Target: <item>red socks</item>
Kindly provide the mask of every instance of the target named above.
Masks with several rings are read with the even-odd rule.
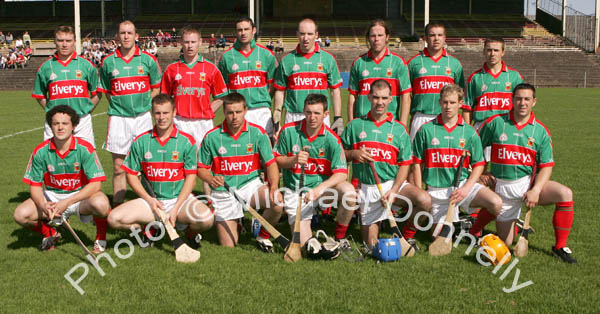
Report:
[[[106,240],[106,234],[108,227],[107,217],[98,217],[94,216],[93,219],[96,225],[97,232],[96,236],[96,240]]]
[[[35,232],[43,236],[44,238],[49,237],[55,235],[57,231],[52,227],[47,224],[46,222],[42,221],[38,221],[38,223],[31,227],[29,228],[31,229]]]
[[[479,212],[477,216],[477,218],[469,231],[469,233],[475,236],[480,236],[483,229],[487,224],[496,218],[496,217],[484,208],[482,208]]]
[[[349,228],[349,225],[343,225],[338,223],[336,224],[335,233],[335,240],[339,240],[345,238],[346,236],[347,229]]]
[[[554,227],[555,233],[555,249],[559,249],[565,247],[571,228],[574,216],[573,201],[568,202],[561,202],[557,203],[555,209],[552,222]]]
[[[259,233],[259,235],[258,236],[263,239],[269,239],[271,235],[270,234],[270,233],[265,230],[264,227],[261,227]]]
[[[401,232],[403,237],[407,239],[411,239],[414,238],[415,234],[416,234],[417,230],[413,222],[411,221],[407,221],[404,225],[402,230]]]

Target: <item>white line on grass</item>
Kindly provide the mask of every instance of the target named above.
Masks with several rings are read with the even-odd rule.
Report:
[[[27,133],[42,129],[45,127],[37,127],[39,128],[35,128],[27,130],[21,131],[11,134],[3,136],[0,137],[0,141],[1,140],[12,137],[18,135]],[[106,112],[102,112],[100,113],[94,114],[93,113],[92,118],[100,115],[106,114]]]

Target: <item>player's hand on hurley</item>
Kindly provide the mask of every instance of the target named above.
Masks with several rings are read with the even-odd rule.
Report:
[[[324,191],[324,190],[320,185],[312,189],[305,194],[304,200],[306,203],[315,201],[319,199],[322,195]]]
[[[450,197],[450,202],[456,204],[460,203],[469,193],[470,189],[471,188],[464,185],[463,186],[453,191]]]
[[[523,200],[526,204],[527,208],[532,208],[536,206],[539,201],[539,197],[540,191],[537,190],[532,188],[533,189],[528,190],[523,197]]]
[[[339,136],[341,136],[344,130],[344,123],[342,117],[338,116],[336,116],[335,118],[334,116],[334,121],[332,125],[331,124],[331,129]]]
[[[207,182],[212,188],[217,188],[223,186],[224,186],[224,177],[222,176],[212,176],[212,178],[211,180]]]
[[[161,213],[158,211],[164,211],[163,205],[162,204],[158,199],[151,197],[147,199],[146,200],[146,201],[149,205],[151,209],[158,218],[162,217]]]
[[[54,202],[46,202],[42,210],[43,214],[50,220],[51,220],[54,218],[55,214],[56,203]]]
[[[486,186],[490,188],[493,192],[495,189],[496,183],[496,179],[491,173],[487,172],[485,172],[480,176],[479,180],[481,184]]]
[[[305,151],[300,151],[296,156],[296,163],[300,164],[302,166],[308,163],[308,161],[309,153]]]
[[[390,189],[384,194],[384,198],[388,204],[389,204],[393,203],[394,199],[397,194],[398,193],[394,192],[393,193],[394,189]]]
[[[372,157],[368,148],[363,146],[364,147],[358,148],[360,149],[353,150],[353,159],[359,163],[366,163],[374,161]]]
[[[269,196],[271,203],[276,205],[281,204],[283,204],[283,197],[280,191],[277,187],[271,187],[269,190]]]
[[[170,213],[167,213],[167,218],[170,225],[171,223],[171,226],[175,226],[177,218],[178,210],[174,210],[176,209],[174,207],[173,209],[168,212]]]

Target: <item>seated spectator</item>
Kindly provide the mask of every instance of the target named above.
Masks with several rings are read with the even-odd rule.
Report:
[[[156,34],[153,29],[150,29],[150,30],[147,36],[152,40],[154,40],[152,41],[156,40],[155,38]]]
[[[227,42],[227,41],[223,34],[220,34],[220,36],[217,41],[217,46],[216,44],[217,49],[220,48],[225,49]]]
[[[6,35],[6,43],[9,47],[9,49],[12,45],[13,41],[13,36],[9,31]]]
[[[322,41],[320,37],[317,37],[315,41],[319,46],[320,47],[324,46],[323,45]]]
[[[162,46],[165,39],[165,36],[163,32],[159,29],[156,35],[157,43],[160,47],[161,44]]]
[[[15,48],[17,49],[21,49],[25,46],[24,45],[23,41],[21,37],[18,37],[15,41]]]
[[[164,33],[165,39],[163,42],[163,47],[165,47],[169,44],[171,43],[172,39],[172,38],[171,34],[167,31]]]
[[[212,49],[216,47],[217,43],[217,38],[216,38],[214,33],[211,33],[211,37],[209,39],[209,45],[208,50],[209,48],[209,53],[210,53]]]
[[[277,41],[277,45],[275,49],[275,52],[279,54],[279,53],[283,53],[284,51],[284,44],[281,38]]]
[[[29,31],[25,31],[23,35],[23,41],[25,46],[31,46],[32,42],[31,43],[31,38],[28,32]]]
[[[2,33],[4,32],[0,31],[0,48],[4,47],[6,43],[6,36]]]
[[[7,67],[7,63],[8,59],[5,57],[7,56],[5,56],[0,53],[0,69],[5,69]]]
[[[16,53],[16,67],[19,68],[24,68],[26,65],[26,59],[22,51],[18,51],[20,52]]]
[[[146,49],[147,53],[148,53],[154,56],[157,56],[158,48],[156,44],[153,40],[149,40],[146,44]]]
[[[13,49],[9,49],[9,52],[7,66],[8,69],[14,69],[16,66],[16,56],[12,50]]]
[[[330,47],[331,45],[331,41],[329,37],[327,36],[325,40],[325,47]]]
[[[271,39],[266,46],[269,50],[274,51],[274,44],[272,39]]]
[[[175,27],[173,27],[171,33],[172,38],[171,43],[173,47],[177,47],[179,39],[177,35],[177,32]]]

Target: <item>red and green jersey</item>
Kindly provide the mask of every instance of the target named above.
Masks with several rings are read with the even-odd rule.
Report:
[[[245,97],[249,109],[271,106],[271,99],[269,92],[268,84],[272,84],[277,66],[274,54],[267,48],[257,44],[252,39],[251,46],[251,52],[245,53],[241,50],[239,40],[230,48],[224,52],[222,58],[219,63],[219,69],[222,73],[229,90],[240,93]]]
[[[386,48],[384,56],[379,59],[374,58],[371,51],[355,59],[351,67],[348,91],[357,98],[354,104],[354,117],[361,117],[367,114],[371,108],[371,103],[368,99],[371,84],[376,80],[381,79],[386,80],[392,87],[392,102],[389,104],[388,111],[392,113],[395,119],[398,119],[398,109],[401,102],[401,95],[411,92],[411,85],[407,67],[403,58]]]
[[[484,124],[479,129],[483,147],[491,146],[491,172],[495,177],[506,180],[515,180],[532,174],[534,164],[537,163],[537,168],[550,167],[554,166],[552,141],[548,129],[540,122],[535,117],[533,113],[528,121],[522,125],[518,125],[514,120],[512,112],[502,115],[498,115],[488,118]]]
[[[73,52],[72,56],[66,62],[62,62],[56,54],[40,65],[36,75],[32,97],[38,99],[46,99],[47,103],[45,107],[46,112],[60,104],[66,104],[72,108],[81,116],[88,114],[94,106],[90,98],[90,93],[92,97],[97,93],[98,85],[98,74],[96,69],[90,61],[80,56]]]
[[[279,135],[275,149],[275,156],[292,156],[297,154],[306,146],[310,147],[308,162],[305,166],[305,171],[304,186],[310,188],[314,188],[327,179],[335,173],[348,173],[344,151],[342,147],[341,140],[331,129],[323,124],[321,128],[315,136],[309,137],[306,132],[306,124],[305,119],[284,125]],[[298,187],[301,172],[301,168],[297,163],[293,168],[287,169],[283,169],[283,178],[284,186],[295,191]]]
[[[349,150],[357,150],[366,147],[370,152],[371,157],[375,160],[374,164],[378,175],[383,182],[395,179],[399,170],[399,166],[412,164],[412,152],[410,139],[405,126],[398,121],[394,120],[392,113],[388,112],[385,120],[378,122],[374,121],[370,112],[366,115],[352,120],[346,127],[341,137],[344,149]],[[357,177],[360,182],[367,184],[376,184],[374,177],[368,163],[360,163],[353,161],[353,176]]]
[[[314,51],[306,54],[301,51],[299,46],[293,51],[283,57],[277,71],[275,78],[274,87],[279,90],[286,90],[286,94],[284,106],[288,112],[295,113],[302,113],[304,106],[304,101],[308,94],[316,93],[325,95],[329,98],[328,88],[332,89],[339,88],[342,84],[342,80],[340,76],[336,60],[333,55],[324,50],[320,49],[319,45],[315,43]]]
[[[463,169],[460,179],[461,181],[467,178],[469,174],[466,170],[469,167],[483,166],[485,162],[483,157],[481,140],[474,128],[470,125],[466,124],[459,114],[457,124],[449,128],[445,126],[440,114],[438,117],[423,125],[417,133],[413,143],[413,148],[414,162],[418,164],[424,164],[424,168],[422,174],[423,180],[428,186],[438,188],[449,187],[453,185],[454,177],[458,167],[460,159],[466,149],[471,155],[464,158]]]
[[[44,185],[46,190],[62,194],[72,193],[81,190],[88,182],[102,181],[106,180],[105,174],[95,150],[91,144],[80,138],[72,137],[68,151],[62,154],[57,150],[53,137],[43,142],[35,148],[29,160],[23,180],[26,183],[32,186],[40,186]]]
[[[461,109],[473,112],[472,116],[473,122],[483,122],[488,118],[497,114],[504,114],[512,110],[512,92],[515,86],[523,82],[521,74],[517,71],[507,66],[503,61],[500,73],[494,75],[485,63],[481,69],[472,73],[468,80],[465,103]]]
[[[185,181],[186,175],[197,173],[197,152],[195,141],[191,135],[180,131],[173,125],[173,129],[170,135],[164,142],[159,139],[156,128],[146,131],[135,138],[130,150],[123,162],[121,168],[130,174],[135,175],[143,174],[149,182],[158,200],[173,199],[178,197]]]
[[[134,117],[140,114],[148,111],[151,107],[151,88],[160,88],[161,74],[161,69],[155,57],[145,52],[141,52],[136,45],[134,54],[130,59],[125,60],[122,55],[120,49],[110,54],[103,59],[100,71],[100,78],[101,76],[99,91],[110,95],[108,114],[117,116]]]
[[[443,86],[450,84],[456,84],[463,88],[465,87],[462,65],[455,57],[451,55],[444,49],[439,57],[435,59],[430,55],[426,48],[408,61],[408,66],[411,82],[413,96],[411,106],[411,114],[418,112],[425,114],[436,115],[441,112],[439,101],[439,93]]]
[[[240,188],[255,179],[259,177],[263,164],[265,169],[275,161],[269,138],[264,129],[257,125],[246,121],[239,132],[232,134],[225,120],[221,125],[208,132],[203,140],[199,151],[198,164],[199,168],[211,169],[213,175],[223,176],[227,184],[234,188]],[[223,186],[214,190],[222,191],[226,189]]]
[[[186,64],[183,58],[169,65],[164,72],[161,87],[161,92],[170,95],[174,97],[178,116],[190,119],[214,119],[214,113],[211,107],[211,95],[214,97],[223,97],[227,92],[227,88],[221,74],[215,65],[203,57],[199,55],[196,61],[191,64]]]

